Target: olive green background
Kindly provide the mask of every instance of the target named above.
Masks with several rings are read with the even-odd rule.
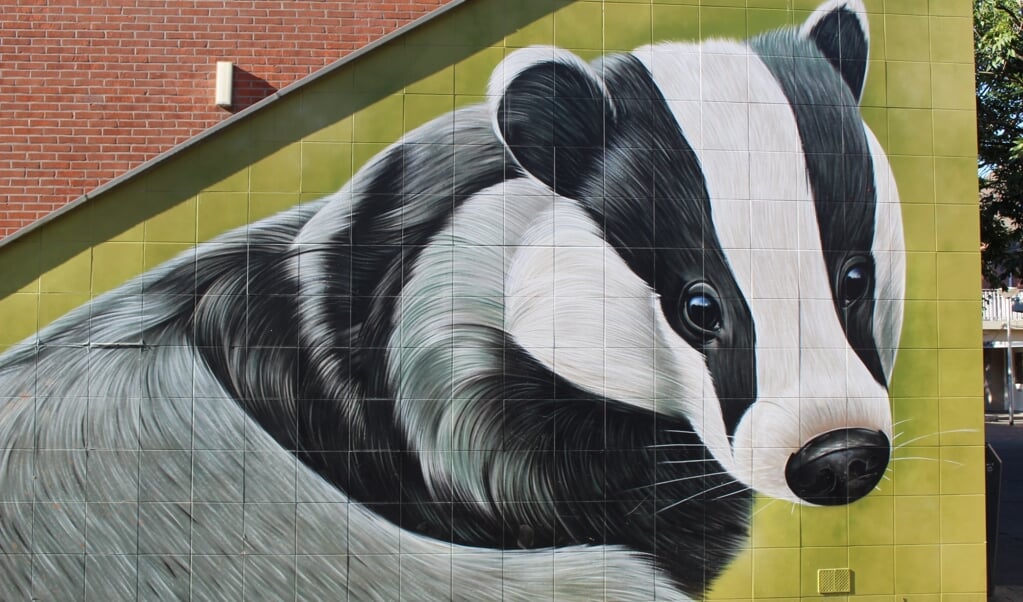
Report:
[[[985,600],[985,528],[978,223],[971,6],[967,0],[867,0],[872,52],[861,112],[889,155],[901,195],[907,248],[907,293],[904,330],[891,392],[897,447],[891,469],[877,492],[848,507],[810,508],[767,499],[758,499],[750,544],[708,594],[711,599],[814,599],[819,568],[852,568],[856,601]],[[587,59],[665,39],[743,38],[768,29],[802,23],[819,0],[638,0],[632,1],[474,0],[294,91],[184,151],[0,247],[0,349],[16,344],[69,310],[211,237],[339,189],[363,163],[410,129],[458,107],[481,102],[491,70],[513,48],[552,43]]]

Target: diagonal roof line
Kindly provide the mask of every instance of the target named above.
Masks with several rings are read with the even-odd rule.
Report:
[[[41,218],[0,240],[0,249],[24,237],[63,215],[77,208],[91,199],[99,196],[145,172],[161,164],[254,113],[274,103],[293,92],[328,75],[384,45],[470,1],[468,0],[451,0],[445,4],[350,53],[328,65],[278,90],[257,102],[233,114],[199,133],[99,186],[60,207]]]

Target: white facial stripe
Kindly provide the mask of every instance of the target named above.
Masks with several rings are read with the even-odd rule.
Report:
[[[638,53],[659,85],[684,134],[699,157],[710,196],[714,225],[722,248],[753,315],[756,332],[758,398],[737,429],[730,457],[715,456],[740,479],[763,493],[798,502],[785,483],[785,466],[790,455],[815,436],[834,429],[860,427],[890,432],[890,417],[886,391],[878,385],[850,346],[835,310],[832,290],[822,251],[815,207],[796,121],[783,90],[757,55],[740,43],[712,42],[702,46],[667,44],[646,48]],[[697,83],[677,75],[685,73],[706,73]],[[888,249],[901,248],[889,233]]]
[[[677,340],[661,311],[657,296],[598,234],[598,228],[574,201],[558,197],[551,208],[538,215],[512,251],[506,281],[506,329],[521,346],[552,371],[586,391],[663,414],[693,417],[702,412],[702,407],[679,404],[702,399],[708,372],[701,354]]]
[[[864,124],[870,152],[874,166],[877,202],[875,214],[875,235],[872,248],[876,269],[875,304],[873,332],[886,380],[890,380],[902,327],[903,305],[902,300],[905,296],[905,261],[900,199],[888,160],[873,132]]]

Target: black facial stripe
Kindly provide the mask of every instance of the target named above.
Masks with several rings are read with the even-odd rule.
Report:
[[[814,199],[823,253],[834,298],[835,308],[851,346],[877,381],[884,386],[886,381],[873,335],[874,289],[872,283],[863,299],[845,308],[835,288],[842,276],[839,272],[850,259],[858,256],[870,259],[869,265],[873,267],[872,250],[875,228],[876,197],[872,159],[856,101],[839,74],[812,43],[786,33],[771,32],[749,42],[779,83],[792,106],[807,162],[807,172]]]
[[[728,434],[732,435],[742,415],[756,397],[754,331],[751,313],[725,259],[714,229],[706,183],[697,156],[681,132],[669,107],[645,66],[632,55],[619,55],[605,58],[602,65],[604,79],[615,104],[615,121],[607,127],[607,143],[602,165],[581,189],[580,197],[597,223],[604,225],[606,239],[634,271],[659,294],[663,311],[675,332],[704,354],[720,400]],[[705,282],[712,286],[720,301],[721,327],[710,340],[693,335],[692,328],[687,328],[680,313],[683,296],[694,282]]]

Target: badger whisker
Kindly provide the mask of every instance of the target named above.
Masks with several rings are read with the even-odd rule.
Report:
[[[667,460],[658,462],[658,464],[683,464],[704,463],[709,462],[714,460],[711,457],[706,459],[684,460]]]
[[[729,481],[701,491],[681,500],[674,502],[666,507],[656,511],[655,514],[660,514],[660,513],[692,500],[702,495],[720,488],[732,485],[735,481]]]
[[[728,497],[752,490],[752,488],[748,486],[743,486],[743,487],[733,492],[722,495],[718,497],[714,498],[714,501],[720,500]]]
[[[762,512],[776,503],[781,500],[774,498],[762,507],[751,514],[751,518]]]
[[[651,496],[647,495],[641,500],[630,510],[624,516],[629,516],[636,512],[649,498]]]
[[[635,491],[674,483],[681,482],[714,476],[718,476],[730,474],[728,471],[722,471],[718,472],[699,474],[675,479],[643,485],[637,487],[621,490],[624,492]]]
[[[948,429],[950,430],[940,431],[919,436],[899,444],[893,449],[899,449],[918,441],[931,437],[956,433],[975,433],[979,431],[976,429]]]

